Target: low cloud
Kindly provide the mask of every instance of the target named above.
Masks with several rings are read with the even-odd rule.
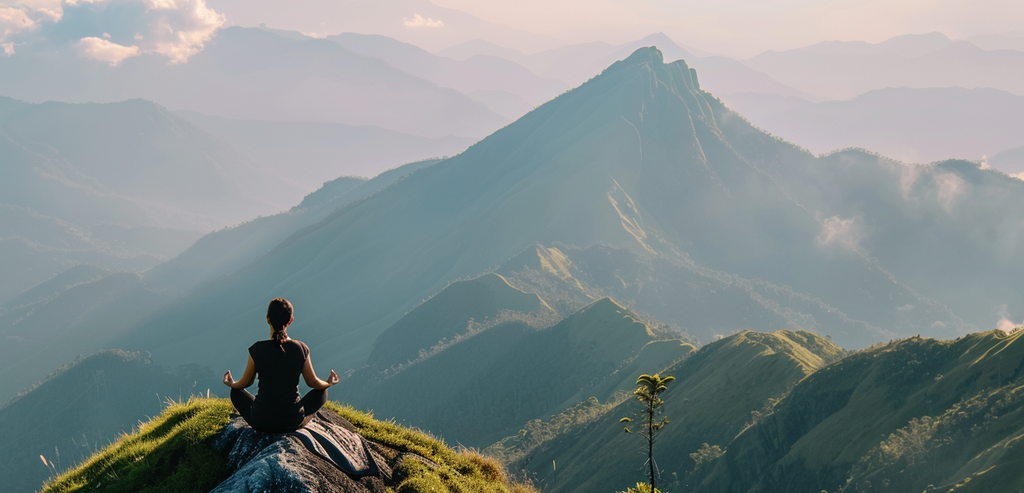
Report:
[[[842,219],[838,215],[827,218],[822,221],[822,229],[817,239],[819,246],[838,245],[845,247],[856,252],[860,238],[860,234],[858,226],[854,218]]]
[[[1017,324],[1013,322],[1009,319],[1004,317],[997,322],[997,329],[1003,331],[1007,333],[1011,333],[1015,328],[1020,326],[1022,324]]]
[[[965,193],[966,183],[961,177],[953,173],[940,173],[934,177],[937,188],[937,199],[939,203],[947,212],[951,212],[957,201]]]
[[[203,49],[205,45],[225,23],[225,17],[208,7],[205,0],[18,0],[10,1],[0,0],[0,43],[8,57],[13,54],[14,42],[36,32],[48,32],[38,28],[45,23],[68,23],[70,18],[89,19],[89,25],[102,26],[97,31],[79,39],[73,46],[81,56],[116,65],[126,58],[143,54],[155,54],[168,58],[170,63],[183,63]],[[103,31],[109,29],[113,37]],[[132,33],[125,37],[124,32]]]
[[[406,27],[410,27],[414,28],[421,27],[437,28],[444,27],[444,23],[439,20],[435,20],[431,18],[425,18],[419,14],[417,12],[412,19],[407,18],[403,18],[403,25]]]
[[[83,57],[94,60],[107,63],[111,66],[117,66],[125,59],[136,56],[141,52],[138,46],[125,46],[114,43],[105,39],[94,37],[87,37],[82,39],[76,44],[76,48]]]

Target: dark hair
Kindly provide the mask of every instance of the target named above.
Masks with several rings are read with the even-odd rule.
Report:
[[[287,299],[281,298],[276,298],[270,301],[267,312],[267,321],[272,327],[272,332],[271,339],[277,342],[283,353],[284,351],[283,342],[288,337],[286,332],[287,326],[292,319],[294,310],[293,306]]]

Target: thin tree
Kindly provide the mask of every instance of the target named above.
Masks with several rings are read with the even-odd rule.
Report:
[[[658,374],[650,375],[644,374],[639,377],[636,383],[638,387],[633,393],[644,406],[642,424],[647,445],[649,472],[651,491],[655,491],[656,468],[653,453],[653,446],[656,434],[669,422],[668,418],[662,415],[661,408],[664,401],[658,396],[667,389],[667,384],[676,379],[672,376],[662,377]],[[619,422],[627,423],[631,422],[631,418],[623,417]],[[623,429],[628,433],[632,433],[628,426]]]

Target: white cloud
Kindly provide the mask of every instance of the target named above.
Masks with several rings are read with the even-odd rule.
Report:
[[[5,6],[0,6],[0,39],[4,39],[9,36],[23,32],[28,32],[33,31],[38,28],[38,23],[29,16],[29,12],[24,9]]]
[[[87,37],[81,39],[75,46],[82,56],[94,60],[108,63],[112,66],[118,65],[125,59],[136,56],[141,52],[138,46],[125,46],[114,43],[108,40],[96,37]]]
[[[9,43],[4,43],[0,44],[0,47],[2,47],[5,56],[11,56],[15,54],[14,45],[14,43],[8,42]]]
[[[857,245],[860,239],[859,229],[854,218],[842,219],[837,215],[828,218],[822,221],[822,231],[816,239],[820,247],[835,244],[846,247],[853,251],[857,251]]]
[[[185,63],[188,58],[202,50],[204,46],[225,23],[225,17],[208,7],[205,0],[0,0],[0,42],[37,31],[42,23],[58,23],[70,18],[71,9],[88,9],[90,18],[99,20],[101,25],[106,18],[118,30],[136,33],[133,39],[118,39],[100,30],[80,39],[75,47],[84,57],[104,61],[115,65],[125,58],[142,54],[157,54],[167,57],[171,63]],[[110,44],[100,44],[92,38],[108,40]],[[4,52],[9,56],[14,52],[12,47]]]
[[[153,12],[158,14],[147,39],[154,43],[150,51],[169,57],[171,63],[185,63],[188,58],[202,50],[205,44],[225,22],[225,17],[206,6],[205,0],[148,0]]]
[[[439,20],[435,20],[431,18],[425,18],[418,13],[416,13],[412,19],[407,18],[403,18],[403,25],[407,27],[424,27],[437,28],[444,27],[444,23]]]

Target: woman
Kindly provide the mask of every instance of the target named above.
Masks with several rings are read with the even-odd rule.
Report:
[[[310,360],[308,347],[300,341],[292,339],[287,334],[287,327],[294,321],[292,304],[287,299],[277,298],[270,302],[266,318],[271,328],[271,339],[258,341],[249,347],[249,356],[245,371],[240,380],[235,381],[229,370],[223,375],[223,383],[231,388],[231,400],[237,411],[253,429],[266,432],[279,433],[294,431],[307,423],[326,401],[327,389],[340,381],[338,376],[333,369],[326,381],[317,377]],[[298,380],[300,373],[311,390],[299,400]],[[252,385],[257,374],[259,375],[258,392],[256,398],[244,389]]]

